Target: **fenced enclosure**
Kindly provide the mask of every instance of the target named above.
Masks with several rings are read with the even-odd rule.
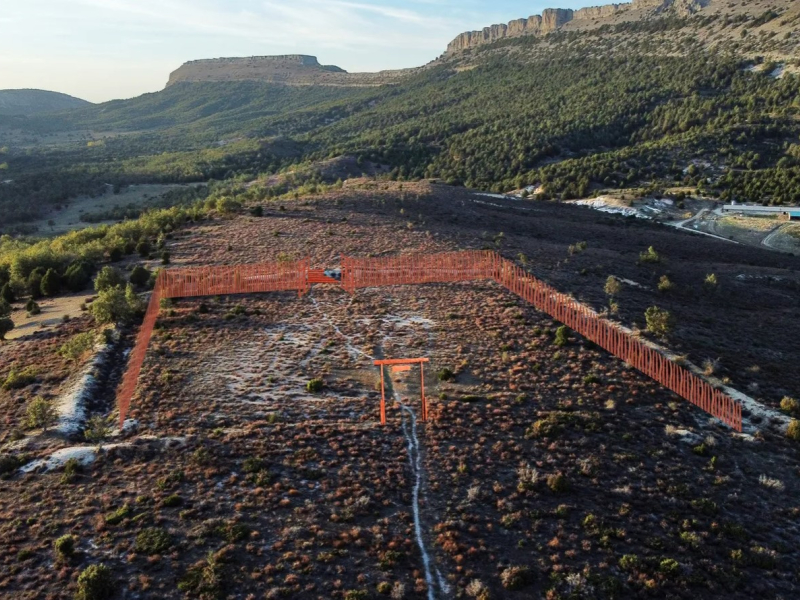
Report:
[[[326,276],[321,269],[311,269],[309,260],[248,265],[174,269],[164,270],[159,275],[117,396],[121,427],[127,417],[152,333],[163,299],[279,291],[296,291],[301,295],[308,293],[313,284],[337,284],[351,294],[360,288],[397,285],[493,280],[532,305],[619,358],[737,431],[742,431],[742,405],[677,363],[639,337],[604,318],[589,307],[539,280],[517,265],[492,251],[465,251],[435,254],[361,258],[341,257],[341,281]]]

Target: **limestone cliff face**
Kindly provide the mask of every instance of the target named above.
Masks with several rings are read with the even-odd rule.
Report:
[[[263,56],[239,58],[221,58],[191,61],[184,64],[170,75],[167,87],[180,83],[243,81],[257,81],[294,86],[318,85],[358,87],[365,86],[374,86],[392,83],[414,70],[387,71],[376,73],[359,73],[351,74],[338,67],[321,65],[315,56],[299,55],[284,55],[280,56]]]
[[[636,11],[644,17],[671,9],[680,14],[692,14],[707,4],[709,0],[633,0],[629,3],[613,4],[585,8],[574,11],[570,9],[545,9],[541,15],[535,15],[525,19],[516,19],[506,25],[500,24],[487,27],[480,31],[465,32],[456,37],[448,46],[446,54],[452,54],[471,48],[492,43],[505,38],[526,35],[545,35],[561,28],[569,22],[579,27],[582,22],[590,23],[599,19],[608,19],[624,13]]]

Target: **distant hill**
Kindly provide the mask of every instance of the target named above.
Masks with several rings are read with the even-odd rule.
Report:
[[[303,55],[280,55],[233,58],[222,58],[198,60],[187,62],[170,75],[167,87],[180,83],[196,83],[246,81],[255,81],[293,86],[319,85],[341,87],[372,87],[396,82],[404,76],[412,73],[414,69],[387,71],[372,73],[349,73],[337,66],[320,64],[315,56]]]
[[[31,89],[22,89],[18,90],[0,90],[0,115],[28,115],[51,112],[55,112],[88,106],[92,103],[62,93]]]

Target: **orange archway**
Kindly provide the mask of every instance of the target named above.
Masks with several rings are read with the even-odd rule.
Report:
[[[424,379],[424,369],[423,364],[429,362],[429,358],[417,358],[415,359],[393,359],[377,360],[373,363],[380,368],[381,380],[381,402],[380,409],[381,425],[386,425],[386,408],[385,393],[384,366],[392,366],[392,372],[401,372],[410,370],[412,365],[419,364],[420,368],[421,396],[422,406],[421,419],[423,422],[427,421],[428,411],[427,399],[425,394]]]

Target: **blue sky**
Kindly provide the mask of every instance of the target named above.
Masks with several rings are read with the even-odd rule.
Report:
[[[335,64],[351,72],[419,66],[437,57],[457,33],[538,13],[550,6],[577,8],[602,3],[570,0],[534,1],[500,0],[489,2],[471,0],[197,0],[3,0],[0,15],[0,89],[37,88],[64,92],[95,102],[118,98],[126,98],[162,89],[170,72],[189,59],[297,53],[316,55],[323,64]]]

